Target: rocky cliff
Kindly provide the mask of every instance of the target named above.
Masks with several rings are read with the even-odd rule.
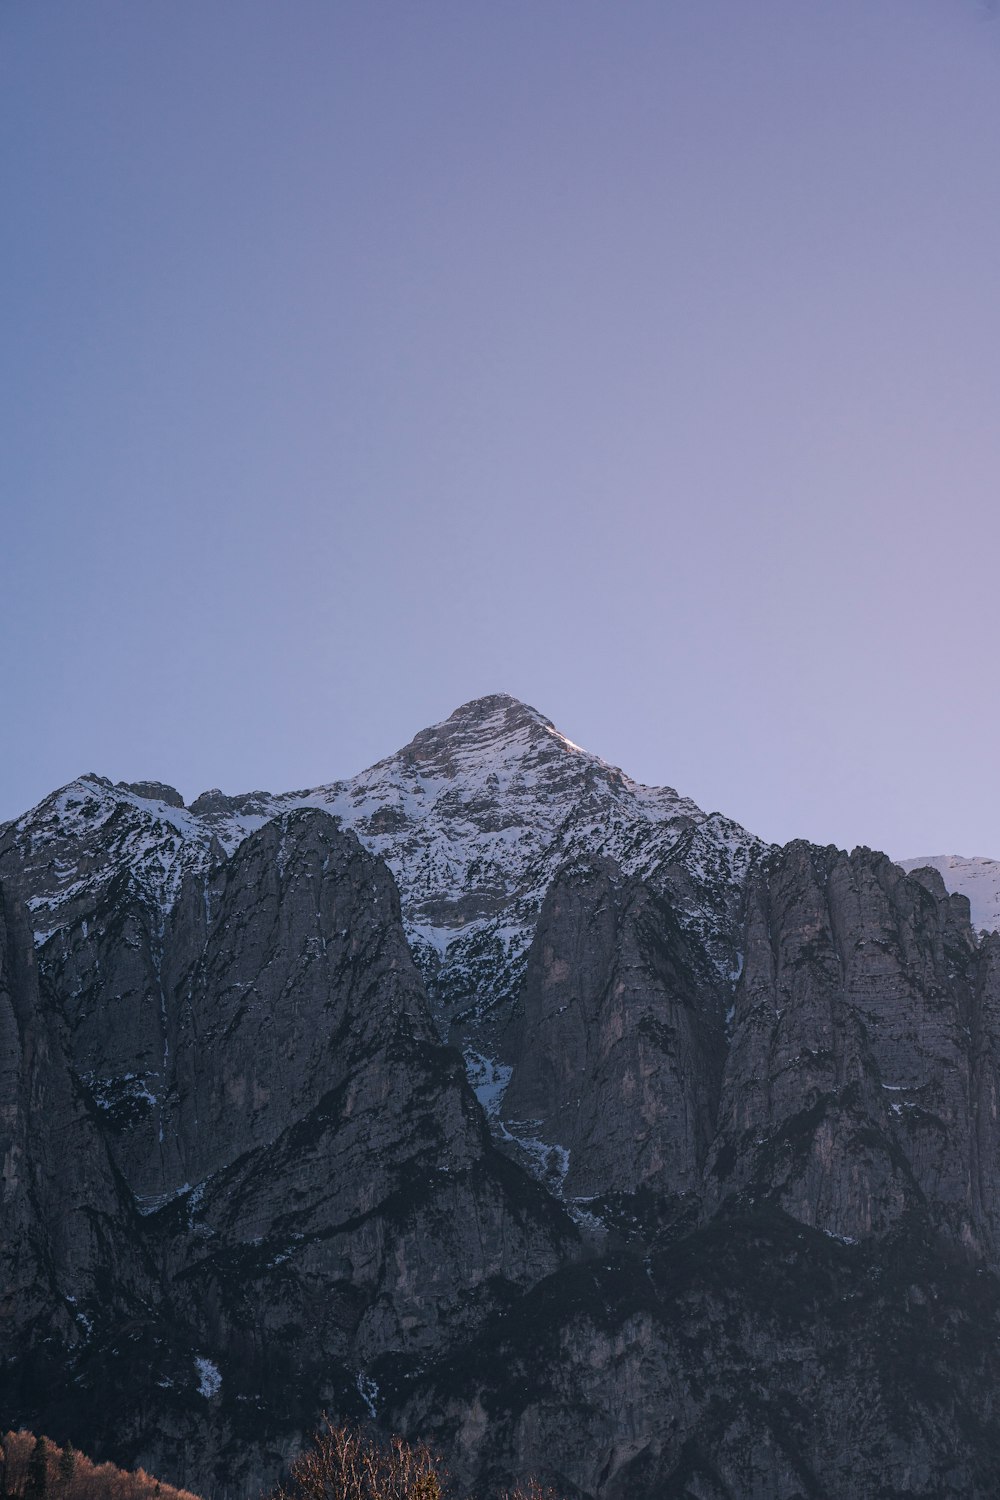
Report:
[[[872,850],[773,848],[667,789],[646,789],[568,741],[536,711],[500,695],[470,704],[355,780],[291,795],[206,793],[188,808],[170,787],[82,777],[0,832],[0,1131],[3,1135],[0,1390],[8,1423],[25,1422],[211,1494],[232,1495],[275,1475],[322,1410],[436,1439],[461,1479],[483,1490],[533,1470],[578,1497],[994,1495],[1000,1447],[993,1397],[1000,1375],[1000,936],[973,928],[968,903],[928,867],[908,874]]]

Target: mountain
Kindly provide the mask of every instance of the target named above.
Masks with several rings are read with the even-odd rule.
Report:
[[[275,1478],[322,1411],[433,1440],[461,1480],[487,1493],[532,1470],[576,1498],[993,1495],[1000,1450],[991,1394],[1000,1376],[1000,935],[984,935],[933,867],[906,873],[882,854],[793,843],[778,850],[666,788],[646,788],[568,741],[536,710],[500,694],[466,705],[357,778],[298,793],[203,794],[188,807],[170,786],[82,776],[0,831],[0,973],[2,1198],[0,1396],[9,1418],[221,1498]]]
[[[105,1107],[132,1106],[144,1113],[162,1160],[162,1131],[173,1129],[164,1112],[168,1045],[160,985],[162,927],[176,907],[186,880],[205,883],[211,869],[267,823],[294,810],[321,809],[385,861],[397,882],[408,943],[424,978],[441,1036],[463,1049],[471,1081],[493,1116],[510,1070],[510,1017],[543,901],[557,873],[600,852],[624,873],[671,890],[682,922],[722,976],[739,964],[736,913],[747,871],[766,846],[727,818],[705,814],[670,788],[646,788],[570,742],[542,714],[504,694],[464,705],[445,722],[419,733],[404,749],[351,780],[292,794],[205,792],[186,809],[177,791],[160,783],[115,784],[95,775],[82,776],[9,826],[0,848],[0,873],[12,869],[29,911],[39,952],[58,989],[79,990],[88,983],[89,924],[110,899],[119,904],[128,884],[130,921],[139,924],[124,952],[119,944],[97,970],[129,1006],[109,1048],[101,1018],[94,1047],[86,1026],[77,1026],[76,1068]],[[551,1146],[513,1120],[502,1128],[503,1140],[530,1165],[551,1158]],[[141,1186],[154,1196],[179,1184],[151,1167]]]

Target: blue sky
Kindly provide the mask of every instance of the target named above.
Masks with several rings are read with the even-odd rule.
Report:
[[[568,735],[645,781],[670,784],[768,837],[1000,856],[995,763],[1000,350],[1000,21],[975,0],[682,0],[264,4],[249,0],[9,0],[0,10],[0,389],[5,729],[0,744],[0,818],[13,816],[80,771],[170,780],[182,790],[302,787],[356,772],[472,696],[508,690],[546,712]]]

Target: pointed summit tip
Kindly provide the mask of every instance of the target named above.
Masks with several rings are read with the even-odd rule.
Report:
[[[551,721],[529,705],[509,694],[495,693],[463,703],[447,718],[420,731],[398,754],[409,762],[425,765],[439,759],[449,776],[456,774],[456,766],[486,765],[491,758],[529,755],[557,747],[577,753],[579,749],[555,728]],[[395,756],[378,766],[391,764]]]
[[[451,714],[446,722],[450,724],[465,725],[482,724],[490,720],[501,717],[511,725],[526,722],[533,722],[551,729],[555,726],[536,709],[508,693],[497,693],[478,698],[462,704]]]

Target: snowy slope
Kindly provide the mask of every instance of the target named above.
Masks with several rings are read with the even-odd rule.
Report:
[[[141,795],[131,788],[89,773],[60,789],[0,832],[17,857],[18,875],[34,925],[36,944],[42,946],[54,933],[90,912],[113,879],[126,880],[137,896],[165,912],[176,901],[185,872],[202,870],[223,853],[210,828],[181,805],[175,792],[171,801]]]
[[[1000,930],[1000,861],[984,857],[951,856],[933,856],[897,861],[901,868],[908,872],[921,867],[931,867],[939,871],[949,892],[965,895],[970,901],[972,925],[977,930]]]

